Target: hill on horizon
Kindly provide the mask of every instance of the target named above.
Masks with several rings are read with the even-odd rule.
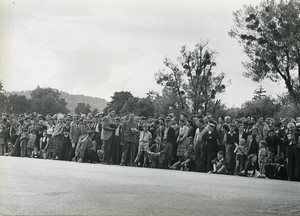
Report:
[[[75,108],[78,102],[79,103],[85,103],[90,105],[92,110],[96,108],[101,112],[106,106],[108,102],[104,99],[96,97],[87,96],[83,95],[76,95],[70,94],[62,91],[58,91],[60,92],[60,97],[66,100],[67,104],[67,108],[69,109],[71,113],[74,113],[75,112]],[[29,99],[31,98],[30,93],[31,95],[32,90],[27,90],[25,91],[18,91],[6,92],[7,95],[15,94],[19,95],[23,95],[27,98]]]

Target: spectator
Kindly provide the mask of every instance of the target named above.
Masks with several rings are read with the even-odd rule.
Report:
[[[129,165],[132,166],[133,166],[134,162],[135,154],[134,156],[135,150],[135,146],[137,134],[139,133],[138,126],[135,122],[135,115],[133,114],[131,114],[128,121],[125,121],[122,128],[123,128],[123,137],[124,147],[124,151],[122,155],[121,165],[123,166],[127,164],[128,154],[130,153]]]
[[[148,154],[149,159],[151,168],[155,168],[160,167],[158,168],[163,168],[163,165],[165,161],[166,155],[166,149],[167,151],[165,144],[161,142],[161,137],[157,136],[159,137],[156,137],[155,141],[149,149]]]
[[[137,166],[141,156],[144,152],[144,161],[143,165],[146,166],[147,162],[147,157],[148,159],[147,153],[149,149],[149,145],[152,137],[152,135],[148,130],[148,126],[149,125],[145,124],[142,126],[143,130],[144,131],[140,131],[139,140],[138,154],[137,155],[134,162],[135,166]]]
[[[270,150],[271,151],[275,153],[277,155],[279,155],[281,143],[281,141],[277,134],[275,134],[274,130],[269,130],[267,134],[267,137],[265,138],[267,145],[267,152],[268,154]]]
[[[59,116],[57,122],[58,120],[57,124],[56,124],[52,135],[53,139],[54,149],[53,158],[57,160],[61,159],[60,158],[60,157],[62,146],[63,128],[64,130],[63,117],[61,116]]]
[[[235,176],[242,172],[243,168],[245,167],[245,163],[247,159],[247,153],[246,140],[244,138],[240,138],[239,141],[239,145],[236,145],[234,152],[236,155]]]
[[[235,126],[234,124],[230,124],[230,128],[228,133],[227,134],[227,138],[225,146],[226,148],[226,157],[225,157],[228,164],[227,163],[228,167],[227,168],[230,174],[233,174],[235,165],[235,158],[234,151],[237,144],[238,146],[238,135],[235,131]]]
[[[258,155],[259,148],[259,144],[260,136],[258,134],[258,129],[259,128],[255,127],[253,129],[252,127],[251,135],[248,135],[247,140],[247,155],[250,156],[252,154]]]
[[[20,139],[21,155],[21,157],[26,157],[27,155],[27,145],[29,138],[28,129],[24,127],[22,130],[22,133]]]
[[[207,166],[205,172],[212,171],[213,169],[213,167],[211,161],[217,157],[218,147],[218,137],[217,133],[215,129],[215,124],[211,123],[209,123],[208,128],[208,130],[203,137],[203,141],[205,141],[205,144],[203,148],[204,149],[203,154],[204,159],[206,153],[206,159],[205,161]]]
[[[243,171],[240,174],[241,176],[256,177],[259,175],[257,160],[257,155],[255,154],[251,154],[250,156],[249,154],[248,160]]]
[[[40,149],[42,158],[45,159],[47,158],[47,152],[46,148],[47,144],[47,132],[48,131],[44,130],[43,135],[44,136],[40,138]]]
[[[183,120],[179,120],[179,134],[177,140],[177,146],[178,144],[177,153],[177,157],[179,160],[183,157],[185,152],[188,151],[189,147],[188,145],[189,145],[188,133],[189,129],[185,124],[184,126],[184,122]]]
[[[225,159],[224,157],[224,153],[221,151],[220,150],[217,154],[217,158],[211,161],[211,162],[213,165],[213,169],[212,173],[211,170],[209,173],[226,174],[227,174],[227,169],[228,163]]]
[[[266,146],[267,144],[265,140],[260,140],[259,149],[260,147],[258,157],[259,169],[259,170],[261,177],[265,178],[265,169],[267,154]]]
[[[165,145],[166,149],[166,159],[167,167],[171,167],[173,159],[172,156],[172,149],[176,141],[176,136],[174,128],[171,127],[171,119],[169,118],[167,118],[165,122],[165,126],[164,130],[162,134],[163,134],[162,140],[164,145]]]
[[[112,163],[115,164],[119,165],[121,162],[123,149],[122,136],[122,129],[121,120],[120,118],[116,118],[116,128],[117,126],[115,133],[113,143],[114,141],[114,144],[115,148],[113,152]]]
[[[193,171],[195,168],[195,164],[194,160],[190,157],[189,151],[185,151],[184,156],[178,161],[171,166],[171,169],[185,171]]]
[[[115,110],[113,109],[109,109],[108,114],[108,115],[103,118],[102,129],[101,137],[104,147],[104,164],[106,164],[110,163],[111,155],[111,147],[116,127],[115,122]]]

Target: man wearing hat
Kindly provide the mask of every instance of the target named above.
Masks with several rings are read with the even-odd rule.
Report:
[[[171,118],[166,118],[165,125],[165,127],[163,131],[162,132],[162,138],[164,145],[165,143],[166,151],[166,158],[167,166],[170,167],[171,167],[172,163],[174,162],[172,156],[172,151],[173,147],[175,144],[176,140],[176,136],[174,128],[171,127]]]

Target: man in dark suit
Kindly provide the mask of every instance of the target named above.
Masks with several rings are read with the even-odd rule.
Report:
[[[206,171],[212,171],[213,169],[212,160],[216,158],[217,157],[218,147],[218,135],[215,129],[215,124],[211,123],[209,123],[207,127],[208,127],[208,131],[204,134],[203,139],[204,142],[205,140],[205,145],[202,147],[205,149],[206,153],[206,167],[207,165]]]
[[[111,144],[112,142],[115,129],[115,124],[114,120],[115,114],[115,110],[111,108],[108,112],[108,115],[103,118],[102,126],[101,139],[103,143],[104,147],[104,157],[103,164],[107,164],[110,163],[111,153]]]
[[[176,136],[175,131],[173,127],[171,127],[171,118],[166,118],[165,124],[165,128],[163,131],[163,133],[162,140],[165,145],[166,149],[166,158],[167,166],[170,167],[171,167],[172,163],[174,162],[172,156],[172,149],[175,144],[176,140]]]

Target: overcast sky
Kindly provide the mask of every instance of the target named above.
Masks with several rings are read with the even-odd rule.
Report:
[[[240,106],[243,102],[252,98],[253,91],[260,85],[241,75],[245,70],[240,62],[246,57],[236,40],[229,37],[228,33],[233,23],[232,12],[240,8],[244,4],[256,4],[259,0],[132,0],[33,0],[16,0],[2,1],[0,7],[0,75],[7,91],[33,90],[38,84],[42,87],[52,87],[73,94],[81,94],[99,97],[109,100],[115,91],[130,91],[133,95],[143,97],[151,90],[161,91],[161,87],[156,84],[154,74],[160,69],[164,68],[163,61],[165,55],[175,60],[183,44],[192,49],[196,43],[202,40],[209,40],[209,47],[218,52],[216,73],[226,72],[227,82],[230,78],[231,83],[220,99],[229,106]],[[283,87],[271,82],[262,83],[268,94],[275,95],[283,91]]]

